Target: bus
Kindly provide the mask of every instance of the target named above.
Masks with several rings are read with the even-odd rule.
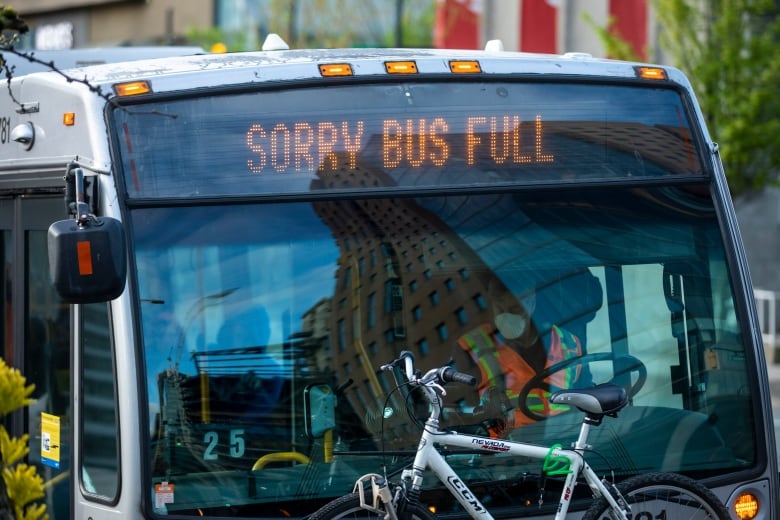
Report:
[[[442,422],[452,429],[536,443],[567,445],[576,439],[581,412],[550,406],[546,398],[553,390],[613,382],[627,389],[631,405],[592,430],[588,464],[615,482],[639,473],[670,470],[693,477],[712,489],[737,519],[777,519],[778,465],[766,364],[747,265],[722,165],[688,79],[673,67],[605,60],[582,54],[544,55],[509,52],[492,43],[484,51],[388,49],[292,50],[276,44],[258,52],[161,58],[68,70],[73,82],[55,72],[37,72],[12,80],[0,98],[0,220],[4,265],[5,359],[36,385],[34,405],[11,418],[13,433],[30,433],[30,459],[52,483],[46,498],[52,518],[304,518],[330,500],[349,492],[363,474],[398,477],[416,452],[421,402],[379,368],[407,349],[422,370],[447,364],[478,377],[478,387],[447,387]],[[562,482],[535,463],[489,454],[447,451],[448,460],[483,502],[506,518],[545,518],[556,506]],[[442,490],[432,486],[420,499],[439,514],[458,519],[463,514]],[[587,486],[577,486],[572,507],[575,516],[591,503]]]

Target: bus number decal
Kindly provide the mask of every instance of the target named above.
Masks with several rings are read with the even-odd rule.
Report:
[[[245,450],[244,429],[233,429],[229,431],[229,455],[233,458],[239,458],[244,456]],[[219,435],[217,431],[207,431],[204,435],[203,441],[206,445],[203,456],[205,460],[218,460],[217,447],[219,443]]]
[[[11,121],[10,117],[0,117],[0,144],[6,144],[10,142],[10,135],[11,131],[10,127],[11,125]]]
[[[235,429],[230,431],[230,453],[231,457],[235,458],[239,458],[243,456],[245,451],[245,447],[243,435],[245,430],[241,429]]]
[[[218,442],[218,435],[216,431],[207,431],[204,436],[204,442],[207,446],[204,452],[204,460],[217,460],[218,456],[215,452]]]

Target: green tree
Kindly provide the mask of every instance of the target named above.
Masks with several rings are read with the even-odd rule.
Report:
[[[188,44],[200,46],[207,51],[216,52],[219,46],[224,46],[224,52],[235,52],[255,49],[247,49],[246,42],[246,35],[242,32],[234,32],[230,33],[215,27],[205,29],[189,28],[186,32],[185,36]]]
[[[780,49],[780,18],[775,0],[652,0],[660,28],[660,45],[676,66],[685,72],[691,80],[704,116],[714,141],[718,142],[732,195],[776,183],[780,156],[780,97],[776,93],[780,78],[780,61],[776,60]],[[598,31],[610,56],[620,59],[636,59],[629,47],[609,27]]]
[[[641,57],[629,42],[621,38],[617,30],[616,19],[614,16],[609,16],[607,27],[602,27],[597,24],[587,12],[583,16],[585,20],[597,34],[601,40],[605,48],[605,54],[612,59],[630,61],[641,61]]]
[[[2,34],[0,42],[5,43],[9,40],[13,39],[16,34],[23,34],[28,32],[29,28],[24,20],[21,18],[13,7],[0,4],[0,34]]]
[[[387,0],[266,0],[263,4],[263,19],[258,30],[262,32],[258,39],[258,44],[262,44],[263,38],[270,32],[279,34],[292,48],[321,48],[394,46],[396,37],[395,23],[388,24],[389,17],[396,17],[395,3]],[[407,0],[402,3],[401,31],[403,36],[402,46],[426,47],[431,45],[435,4],[433,0],[417,0],[413,2]],[[244,50],[254,50],[244,46]]]
[[[405,47],[420,47],[424,48],[433,46],[433,29],[435,22],[435,14],[436,6],[435,2],[429,3],[421,2],[416,5],[414,9],[408,7],[404,9],[401,21],[401,25],[403,38],[402,45]],[[381,40],[384,47],[392,47],[396,46],[396,35],[394,31],[386,33]]]

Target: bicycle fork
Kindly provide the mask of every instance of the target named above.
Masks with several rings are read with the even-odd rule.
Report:
[[[354,491],[358,493],[360,500],[360,507],[366,509],[382,516],[386,520],[399,520],[396,511],[391,491],[386,479],[382,475],[376,474],[366,474],[359,478],[355,484]],[[370,483],[370,502],[366,501],[366,496],[365,483]]]
[[[413,511],[418,502],[422,484],[422,471],[425,466],[425,461],[434,445],[428,440],[427,429],[422,435],[412,469],[407,469],[402,472],[401,484],[395,488],[395,495],[384,476],[373,473],[364,475],[357,480],[353,491],[359,494],[360,502],[360,507],[380,515],[386,520],[405,520],[408,515],[404,513]],[[366,495],[366,483],[370,489],[370,500]],[[433,450],[433,454],[440,457],[437,451]],[[438,427],[438,423],[434,422],[431,426]]]

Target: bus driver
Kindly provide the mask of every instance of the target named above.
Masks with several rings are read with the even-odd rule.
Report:
[[[490,418],[486,426],[491,436],[502,437],[515,428],[530,424],[536,420],[523,413],[517,402],[521,390],[536,374],[557,363],[583,354],[583,348],[579,337],[570,331],[556,324],[549,324],[547,334],[540,333],[542,322],[533,318],[536,308],[536,291],[532,289],[517,297],[497,278],[492,278],[486,283],[493,323],[484,323],[460,337],[457,342],[479,368],[480,376],[478,389],[482,408]],[[553,415],[560,412],[549,405],[548,396],[557,389],[581,385],[582,367],[574,365],[566,369],[556,372],[546,379],[549,389],[535,388],[528,394],[527,405],[530,410],[541,415]],[[502,417],[495,418],[497,405],[501,410]]]

